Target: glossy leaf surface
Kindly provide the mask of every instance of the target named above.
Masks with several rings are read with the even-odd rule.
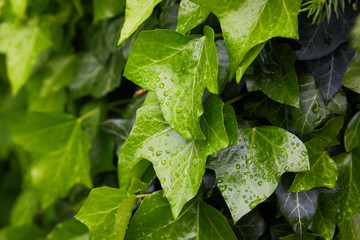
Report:
[[[210,1],[202,0],[192,0],[196,3],[214,13],[219,19],[223,33],[227,48],[230,54],[231,72],[231,78],[245,59],[246,54],[252,51],[260,51],[258,45],[273,37],[281,37],[298,38],[297,27],[297,15],[300,9],[300,5],[301,1],[296,0],[291,2],[279,0],[271,1],[266,0],[254,1],[249,0],[243,1],[217,0]],[[241,80],[241,75],[237,75],[237,82]],[[252,49],[257,47],[257,50]]]
[[[234,222],[238,221],[241,217],[270,196],[275,190],[282,173],[289,172],[306,171],[309,167],[307,152],[305,145],[294,135],[280,128],[271,126],[253,128],[239,127],[239,139],[237,144],[222,151],[210,157],[208,166],[216,172],[218,186],[231,212]]]
[[[353,116],[348,125],[346,130],[344,139],[345,143],[345,148],[348,152],[356,148],[360,147],[360,111]]]
[[[236,225],[232,226],[234,232],[238,238],[239,239],[256,240],[263,235],[267,228],[267,225],[265,221],[260,214],[259,211],[253,210],[247,214],[239,221],[238,221]]]
[[[177,23],[176,30],[177,31],[183,34],[185,34],[189,31],[203,22],[204,22],[210,13],[208,10],[194,3],[189,0],[182,0],[179,6]]]
[[[162,196],[164,194],[160,191],[155,193],[144,199],[141,205],[130,222],[125,239],[158,239],[162,238],[169,239],[196,239],[213,240],[222,239],[227,240],[236,239],[236,238],[228,223],[221,213],[201,200],[197,198],[188,203],[180,214],[178,219],[174,220],[172,216],[169,204],[166,198]]]
[[[161,112],[159,104],[155,103],[147,105],[139,109],[137,113],[137,118],[131,134],[120,150],[119,155],[118,171],[120,180],[120,186],[126,187],[129,183],[130,172],[139,161],[144,158],[152,162],[166,196],[170,203],[174,216],[177,217],[186,202],[195,196],[200,186],[205,169],[205,164],[207,156],[211,155],[228,146],[229,142],[224,124],[223,111],[223,103],[214,96],[207,99],[204,103],[205,111],[201,121],[202,129],[206,136],[206,140],[187,140],[171,128],[166,122]]]
[[[199,119],[203,112],[202,101],[202,96],[205,88],[214,93],[218,93],[217,78],[217,62],[216,49],[214,43],[214,34],[212,28],[206,27],[204,29],[205,36],[185,36],[176,32],[167,30],[144,31],[140,34],[135,43],[126,65],[124,75],[135,83],[144,88],[155,92],[159,100],[162,112],[166,120],[170,125],[176,131],[188,139],[205,139],[201,129]]]
[[[350,62],[347,68],[344,78],[343,78],[341,83],[346,87],[358,93],[360,93],[360,52],[358,51],[356,51],[354,56],[352,60]]]

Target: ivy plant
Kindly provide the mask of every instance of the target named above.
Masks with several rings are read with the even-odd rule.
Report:
[[[238,0],[150,0],[56,0],[0,0],[0,240],[121,239],[263,239],[360,239],[360,57],[359,40],[360,18],[358,1],[332,0]]]

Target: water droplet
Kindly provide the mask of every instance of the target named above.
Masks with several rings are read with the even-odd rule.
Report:
[[[262,181],[259,181],[258,184],[260,187],[262,185]]]
[[[285,171],[289,171],[290,170],[289,166],[285,166],[284,169]]]
[[[156,77],[155,81],[158,82],[160,81],[160,78],[158,77]]]
[[[237,164],[236,167],[238,169],[240,169],[240,164]]]
[[[161,164],[164,165],[166,164],[166,160],[164,158],[162,161],[161,159]]]
[[[245,199],[246,197],[246,195],[241,195],[243,196],[241,197]]]
[[[170,95],[169,94],[169,92],[168,91],[164,91],[163,95],[166,96]]]
[[[151,147],[148,147],[149,150],[153,152],[154,152],[154,148],[150,146]]]
[[[221,185],[220,187],[219,185],[219,190],[222,192],[226,190],[227,189],[227,185]]]
[[[239,147],[242,149],[244,149],[244,146],[242,145]]]
[[[222,183],[223,181],[223,179],[219,177],[217,180],[217,183]]]
[[[307,156],[307,152],[306,151],[302,151],[301,153],[303,156]]]
[[[227,189],[230,191],[234,190],[230,187]]]
[[[164,89],[164,83],[160,83],[159,87],[162,89],[163,87]]]
[[[290,166],[293,167],[294,167],[294,163],[290,163]]]
[[[318,126],[322,121],[322,118],[320,117],[314,121],[313,124],[314,127]]]
[[[182,110],[179,108],[177,108],[176,111],[176,113],[180,113]]]
[[[294,146],[296,144],[293,142],[291,142],[291,145]]]
[[[168,154],[170,153],[170,150],[168,150],[164,151]]]
[[[313,113],[315,114],[319,113],[320,109],[318,105],[319,104],[314,104],[314,106],[312,108]]]
[[[160,151],[159,149],[156,153],[156,156],[160,156],[162,153],[161,149]]]

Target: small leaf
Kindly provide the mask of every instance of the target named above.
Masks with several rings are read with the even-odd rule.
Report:
[[[300,235],[300,239],[304,234],[308,226],[316,211],[318,203],[318,191],[312,190],[301,192],[297,192],[293,193],[288,191],[289,187],[291,183],[284,180],[283,178],[275,192],[277,196],[279,206],[281,212],[291,225],[296,233]]]
[[[260,236],[263,235],[267,228],[267,226],[266,222],[262,217],[259,212],[254,209],[254,210],[245,215],[240,221],[238,221],[236,225],[232,226],[234,232],[238,238],[238,239],[255,240],[259,239]]]
[[[337,114],[344,115],[345,117],[348,107],[347,98],[343,90],[341,88],[340,91],[337,93],[335,95],[330,101],[327,106],[328,113],[331,114]]]
[[[238,221],[241,217],[270,196],[275,190],[282,173],[292,171],[304,171],[308,170],[309,166],[307,151],[304,144],[294,135],[280,128],[271,126],[264,126],[252,128],[244,127],[239,127],[239,139],[236,145],[223,150],[209,158],[208,167],[212,169],[216,172],[218,186],[231,212],[234,222]]]
[[[297,0],[291,2],[281,0],[267,1],[269,0],[254,1],[248,0],[244,1],[216,0],[209,1],[205,0],[191,0],[194,2],[214,13],[219,19],[226,44],[230,57],[231,71],[230,78],[232,78],[242,62],[247,61],[248,57],[253,60],[262,47],[261,44],[273,37],[281,37],[298,38],[297,27],[297,18],[300,8],[301,1]],[[237,82],[239,83],[244,72],[249,64],[244,64],[242,70],[237,72]]]
[[[166,198],[162,197],[162,191],[158,191],[145,198],[133,217],[130,222],[125,239],[172,239],[183,239],[219,240],[217,239],[231,240],[236,238],[227,221],[221,213],[198,198],[195,199],[188,203],[180,214],[178,219],[174,220],[172,216],[169,204]]]
[[[318,202],[318,208],[310,224],[310,230],[315,233],[324,238],[327,240],[332,240],[335,232],[336,222],[336,214],[337,216],[339,210],[337,206],[330,197],[332,195],[320,195]]]
[[[147,159],[153,163],[154,168],[172,208],[173,215],[177,217],[186,202],[195,196],[200,186],[205,169],[205,164],[207,156],[211,155],[228,146],[229,142],[224,124],[223,111],[223,104],[217,97],[213,96],[207,99],[204,103],[205,111],[201,121],[202,128],[207,140],[187,140],[171,128],[165,120],[161,112],[160,106],[155,103],[144,106],[138,110],[135,124],[129,137],[122,147],[119,152],[118,175],[119,175],[120,187],[127,188],[131,177],[131,171],[141,159]]]
[[[331,100],[336,93],[340,90],[341,86],[341,81],[345,74],[348,65],[350,61],[354,55],[355,50],[348,45],[350,44],[343,44],[337,48],[334,52],[322,58],[309,61],[308,65],[313,75],[315,80],[319,86],[321,92],[323,97],[327,101]]]
[[[341,82],[344,86],[358,93],[360,93],[360,52],[358,51],[357,51],[348,66],[344,77]]]
[[[305,191],[317,187],[325,187],[333,189],[335,186],[338,174],[336,164],[325,151],[326,147],[326,142],[315,138],[305,143],[306,147],[308,151],[310,162],[310,170],[307,172],[297,174],[289,191],[294,192]]]
[[[94,188],[90,193],[88,198],[80,210],[75,217],[77,219],[89,228],[90,239],[122,239],[120,238],[116,238],[117,233],[121,235],[128,223],[129,218],[125,218],[125,216],[118,216],[118,213],[125,214],[131,213],[134,205],[128,204],[131,200],[135,201],[136,196],[126,191],[118,189],[106,187],[102,187],[98,188]],[[125,200],[127,204],[122,204]],[[123,220],[127,219],[127,221]],[[120,230],[120,232],[116,231]]]
[[[149,18],[154,8],[161,0],[126,0],[125,18],[125,22],[121,30],[120,37],[118,44],[119,45],[126,39],[131,36],[146,19]]]
[[[340,232],[342,235],[344,232],[348,221],[356,215],[360,210],[360,175],[358,174],[360,171],[360,149],[356,149],[349,153],[344,153],[340,155],[333,157],[336,162],[339,171],[339,175],[337,185],[336,201],[339,207],[340,211],[337,217],[337,221]]]
[[[140,33],[134,45],[126,65],[124,75],[135,83],[146,89],[153,91],[159,100],[162,112],[166,120],[174,130],[186,138],[195,140],[204,139],[204,135],[201,131],[199,119],[203,112],[202,101],[203,92],[206,87],[212,93],[218,93],[217,78],[217,64],[216,49],[214,43],[214,34],[212,28],[206,27],[204,29],[205,36],[191,35],[193,36],[185,36],[176,32],[168,30],[164,30],[144,31]]]
[[[123,13],[125,8],[125,4],[126,0],[93,0],[93,2],[94,24],[101,20],[105,19],[110,18]]]
[[[115,226],[115,232],[116,240],[123,240],[125,237],[126,232],[128,224],[132,215],[132,210],[134,207],[136,199],[135,195],[134,197],[129,197],[124,199],[121,203],[119,207],[116,215]]]
[[[344,142],[346,151],[349,152],[354,149],[360,147],[360,111],[353,116],[348,125],[345,132]]]
[[[181,32],[179,33],[185,34],[192,29],[200,24],[204,22],[210,13],[208,10],[194,3],[189,0],[181,0],[179,7],[178,13],[178,17],[177,22],[176,31]]]
[[[52,231],[48,234],[46,239],[53,240],[61,240],[65,239],[70,240],[84,240],[88,239],[88,228],[78,221],[74,219],[70,219],[62,222],[56,225]]]
[[[266,62],[261,66],[255,64],[255,71],[254,75],[247,76],[245,79],[247,88],[250,92],[259,90],[264,92],[268,96],[275,101],[299,108],[299,91],[297,78],[296,73],[294,67],[294,63],[298,56],[293,52],[289,46],[285,44],[282,44],[276,49],[271,48],[271,51],[267,52],[263,49],[265,57],[270,58],[272,56],[267,56],[272,54],[277,57],[278,65],[280,69],[278,71],[277,69],[270,73],[266,73],[261,68],[266,68]]]

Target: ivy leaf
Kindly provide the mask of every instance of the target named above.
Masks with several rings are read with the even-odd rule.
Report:
[[[247,116],[251,118],[259,118],[263,117],[267,119],[270,123],[276,126],[281,127],[288,130],[292,127],[292,121],[290,111],[292,108],[290,106],[278,103],[263,95],[258,93],[255,93],[248,97],[245,102],[244,109]]]
[[[135,83],[146,89],[150,90],[156,93],[160,103],[162,111],[166,120],[174,130],[186,138],[195,140],[204,139],[204,135],[201,131],[199,119],[203,112],[202,101],[202,96],[205,88],[214,93],[218,93],[217,78],[217,71],[218,73],[216,50],[214,43],[214,35],[213,30],[209,27],[205,27],[204,32],[205,36],[194,35],[186,36],[170,30],[164,30],[144,31],[140,33],[134,45],[126,65],[124,75]]]
[[[17,25],[6,22],[1,24],[0,25],[0,52],[6,53],[7,59],[6,64],[7,68],[7,72],[10,82],[12,90],[12,94],[16,95],[27,80],[31,72],[32,68],[39,56],[41,52],[48,48],[51,44],[50,37],[50,31],[45,27],[41,27],[34,24],[24,25]],[[28,54],[24,54],[25,51]]]
[[[230,57],[231,71],[230,78],[232,78],[242,62],[246,60],[249,56],[253,56],[253,59],[261,49],[260,45],[273,37],[281,37],[298,38],[297,27],[297,18],[300,8],[301,1],[293,1],[291,2],[279,0],[271,1],[266,0],[256,1],[247,0],[245,1],[215,0],[211,1],[203,0],[191,0],[194,2],[214,13],[219,19],[226,44]],[[244,73],[245,68],[237,72],[237,82],[240,82],[242,75],[239,73]]]
[[[18,19],[21,19],[21,16],[22,18],[27,8],[28,2],[28,0],[21,0],[23,1],[15,0],[11,0],[8,2],[11,2],[11,7],[13,12]]]
[[[328,24],[326,17],[323,17],[322,21],[318,24],[313,24],[312,19],[307,17],[307,14],[299,14],[299,34],[300,38],[299,41],[302,47],[297,51],[300,60],[309,60],[321,58],[326,56],[333,52],[337,48],[343,43],[348,41],[347,36],[352,27],[354,23],[354,18],[358,12],[353,10],[351,4],[346,4],[345,11],[339,11],[339,18],[333,13]]]
[[[88,154],[90,147],[90,143],[87,136],[83,132],[81,128],[81,119],[75,119],[71,116],[61,113],[29,113],[17,126],[12,135],[14,142],[31,153],[36,156],[30,170],[31,185],[37,193],[41,202],[42,208],[48,207],[56,200],[67,195],[69,190],[76,184],[83,184],[87,187],[92,187]]]
[[[88,238],[88,228],[78,221],[74,219],[69,219],[71,220],[66,220],[56,225],[52,231],[48,234],[46,239],[53,240],[60,240],[64,239],[71,240],[87,240]]]
[[[334,202],[330,197],[329,195],[324,195],[324,194],[319,196],[318,204],[318,208],[310,224],[310,230],[315,233],[324,238],[327,240],[332,240],[335,232],[336,222],[336,216],[339,210],[337,206]]]
[[[340,239],[343,240],[356,239],[360,239],[360,213],[359,213],[353,217],[348,223],[344,232],[342,234],[341,232]]]
[[[155,103],[144,106],[138,110],[135,124],[129,137],[122,147],[119,152],[118,174],[121,187],[127,187],[131,171],[141,159],[146,159],[152,162],[155,170],[166,196],[170,203],[174,217],[178,216],[185,203],[195,196],[200,186],[205,169],[205,164],[207,156],[211,155],[228,146],[229,141],[224,124],[223,111],[223,104],[217,97],[213,96],[207,99],[204,103],[205,111],[201,121],[202,128],[207,140],[187,140],[171,128],[165,120],[162,114],[159,104]]]
[[[337,217],[337,221],[340,233],[344,232],[348,221],[360,211],[360,178],[359,174],[360,168],[360,149],[356,149],[349,153],[344,153],[340,155],[334,157],[335,162],[336,161],[339,173],[337,185],[336,201],[339,207],[340,211]]]
[[[291,115],[294,121],[295,128],[297,135],[301,137],[308,133],[322,122],[326,118],[328,114],[324,101],[318,88],[315,83],[314,78],[310,75],[305,75],[299,79],[300,99],[300,109],[292,109]]]
[[[311,132],[304,137],[304,140],[307,141],[311,139],[316,139],[319,141],[323,141],[325,145],[327,148],[340,144],[340,143],[337,138],[338,135],[343,126],[344,121],[344,117],[340,116],[339,117],[335,117],[326,122],[325,126],[324,127],[320,129],[316,129]]]
[[[270,126],[252,128],[244,127],[239,127],[239,139],[236,145],[223,150],[209,158],[208,167],[214,170],[216,174],[218,186],[231,212],[234,222],[238,221],[241,217],[270,196],[275,190],[282,173],[292,171],[296,172],[308,170],[309,166],[306,147],[297,137],[281,128]]]
[[[3,240],[13,240],[34,239],[38,239],[45,236],[44,232],[37,226],[32,224],[28,225],[18,226],[10,226],[3,228],[0,232],[0,239]]]
[[[255,65],[255,71],[254,75],[247,76],[245,79],[247,88],[250,92],[259,90],[264,92],[268,96],[272,99],[278,102],[299,108],[299,91],[297,78],[296,73],[294,67],[294,63],[297,59],[297,55],[293,52],[289,46],[285,44],[281,44],[275,51],[275,53],[266,53],[265,56],[272,54],[276,54],[278,62],[279,62],[280,70],[270,73],[266,73],[262,70],[260,66]]]
[[[232,227],[238,239],[255,240],[259,239],[260,236],[263,235],[267,228],[267,226],[266,222],[262,217],[259,212],[254,209],[254,210],[245,215],[241,220],[239,220],[237,224],[233,226]]]
[[[210,13],[208,10],[194,3],[189,0],[181,0],[179,7],[178,13],[178,17],[177,22],[176,31],[181,32],[179,33],[185,34],[192,29],[200,24],[204,22]]]
[[[281,212],[287,220],[291,225],[295,232],[300,235],[300,239],[302,237],[308,227],[311,220],[315,214],[317,208],[318,202],[318,191],[312,190],[301,192],[288,192],[289,187],[291,183],[286,181],[284,177],[275,192],[278,200],[279,207]]]
[[[136,196],[126,191],[118,189],[106,187],[101,187],[92,189],[88,198],[80,210],[74,217],[87,226],[89,230],[90,239],[122,239],[116,237],[118,229],[126,229],[128,222],[124,221],[116,221],[120,216],[117,214],[125,214],[128,212],[132,212],[136,197]],[[132,201],[132,204],[121,204],[125,201]],[[116,223],[122,224],[124,225],[119,225]]]
[[[122,75],[118,73],[122,71],[125,63],[121,53],[117,53],[112,56],[105,65],[101,64],[94,55],[90,53],[85,54],[80,61],[79,66],[76,72],[72,83],[70,87],[71,90],[77,98],[88,95],[91,95],[97,98],[101,98],[113,90],[120,85]]]
[[[93,3],[94,23],[96,23],[101,20],[105,19],[110,18],[123,13],[124,12],[125,4],[126,0],[94,0]]]
[[[315,138],[305,143],[306,147],[308,151],[310,162],[310,170],[306,172],[297,174],[289,191],[294,192],[305,191],[317,187],[327,187],[333,189],[335,186],[338,175],[336,164],[324,150],[326,149],[326,142]]]
[[[202,199],[197,198],[188,203],[180,214],[178,219],[174,220],[172,216],[169,204],[166,198],[163,197],[163,191],[158,191],[145,198],[133,217],[130,222],[125,239],[172,239],[179,239],[183,238],[190,239],[194,238],[207,240],[218,239],[230,240],[236,238],[224,216],[218,211],[201,200]]]
[[[228,52],[225,45],[225,41],[221,39],[222,40],[216,40],[215,42],[217,54],[218,62],[218,83],[219,93],[222,93],[224,89],[226,84],[228,83],[229,77],[230,71],[229,73],[230,67],[230,65]]]
[[[347,109],[348,107],[347,98],[343,90],[341,88],[340,91],[337,93],[335,95],[328,104],[327,107],[328,113],[331,114],[335,114],[346,115]]]
[[[120,37],[118,44],[119,45],[126,39],[131,36],[144,21],[148,18],[149,18],[154,8],[161,0],[126,0],[125,17],[125,21],[123,26],[121,30]]]
[[[38,209],[38,200],[36,194],[37,193],[30,188],[26,188],[28,189],[23,189],[23,190],[17,198],[11,209],[10,222],[12,226],[20,226],[30,224],[33,222],[35,216]]]
[[[321,92],[323,97],[327,101],[331,100],[336,93],[340,90],[341,86],[341,81],[346,73],[347,66],[354,55],[354,49],[348,44],[343,44],[337,48],[334,52],[322,58],[309,61],[308,65],[313,75],[315,80],[319,86]]]
[[[341,83],[346,87],[358,93],[360,93],[360,52],[358,51],[356,51],[354,56],[352,60],[350,62],[346,71],[344,78],[343,78]]]
[[[360,112],[359,112],[355,114],[350,121],[345,132],[344,142],[346,151],[349,152],[354,149],[360,147]]]

